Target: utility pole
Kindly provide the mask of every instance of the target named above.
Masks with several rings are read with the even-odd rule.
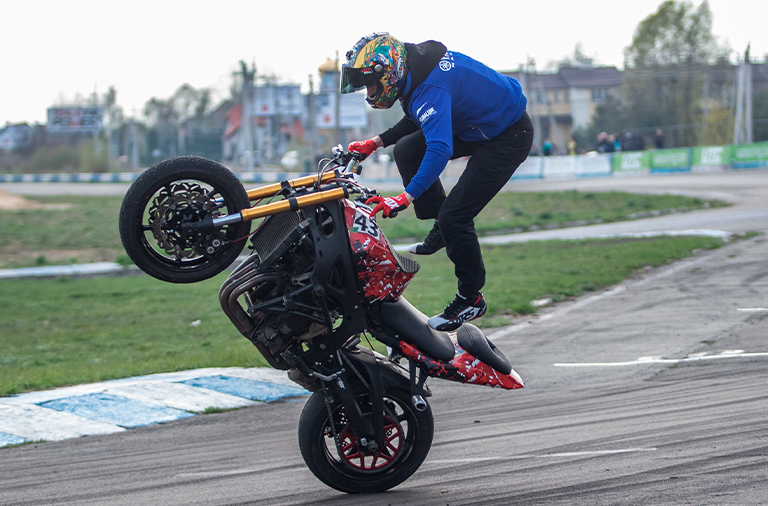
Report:
[[[240,61],[243,80],[243,88],[241,98],[242,117],[241,122],[241,145],[243,146],[245,158],[245,170],[248,172],[254,172],[253,137],[251,127],[251,118],[252,114],[251,107],[253,94],[252,93],[252,88],[255,71],[255,67],[252,71],[248,71],[245,61]]]
[[[335,124],[336,136],[338,143],[343,145],[344,138],[342,137],[341,120],[340,116],[341,110],[340,76],[339,59],[338,51],[336,51],[336,57],[335,62],[336,68],[335,81],[335,96],[336,100],[335,107]]]
[[[753,143],[752,90],[751,66],[750,61],[750,47],[748,44],[744,57],[744,61],[739,63],[737,71],[737,92],[733,140],[733,144],[748,143]]]
[[[316,108],[314,90],[313,76],[310,73],[309,78],[308,112],[307,128],[310,142],[310,170],[314,170],[315,159],[317,152],[316,118]]]

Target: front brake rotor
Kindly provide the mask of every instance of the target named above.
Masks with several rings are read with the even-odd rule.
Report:
[[[163,188],[154,198],[148,212],[151,231],[159,246],[167,254],[180,260],[202,255],[195,247],[197,237],[182,234],[182,224],[197,222],[203,219],[210,210],[217,208],[204,188],[195,183],[185,182],[176,182]]]

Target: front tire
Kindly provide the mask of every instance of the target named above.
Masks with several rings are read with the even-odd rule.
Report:
[[[130,187],[122,203],[119,219],[121,241],[129,257],[141,270],[158,279],[174,283],[191,283],[210,278],[222,271],[234,261],[243,249],[251,226],[250,222],[233,223],[212,231],[190,234],[188,227],[201,222],[206,218],[235,214],[251,206],[248,196],[239,179],[225,167],[211,160],[199,157],[185,156],[163,161],[143,172]]]
[[[420,413],[412,406],[408,392],[398,389],[390,389],[385,394],[385,439],[383,448],[374,454],[366,453],[359,446],[354,428],[348,421],[343,406],[337,401],[331,404],[334,424],[333,428],[323,392],[315,392],[306,403],[299,422],[299,443],[301,452],[306,464],[315,476],[328,486],[346,493],[371,493],[384,491],[401,483],[411,476],[421,465],[429,452],[433,438],[434,422],[430,406]],[[356,397],[364,413],[366,406],[370,408],[369,394],[363,394]]]

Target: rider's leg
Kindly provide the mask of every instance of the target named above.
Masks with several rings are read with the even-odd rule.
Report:
[[[485,270],[480,247],[474,225],[474,218],[501,189],[508,181],[519,165],[526,159],[532,145],[533,129],[527,113],[520,121],[495,138],[488,141],[473,143],[473,154],[459,180],[451,190],[442,206],[439,216],[439,226],[446,245],[446,253],[454,264],[460,297],[449,307],[461,313],[461,304],[465,299],[467,308],[475,303],[477,308],[484,305],[479,293],[485,283]],[[484,306],[482,311],[476,309],[474,318],[484,314]]]

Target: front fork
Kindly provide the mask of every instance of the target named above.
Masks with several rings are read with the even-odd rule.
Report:
[[[427,403],[423,398],[429,394],[424,384],[428,375],[421,372],[414,361],[409,359],[410,367],[409,374],[403,369],[383,356],[358,348],[352,349],[342,348],[337,351],[338,370],[331,375],[326,376],[313,371],[314,378],[320,379],[328,407],[331,424],[335,424],[330,407],[335,395],[344,408],[350,423],[353,425],[359,437],[359,444],[373,454],[384,445],[384,393],[391,388],[397,388],[411,392],[413,407],[419,411],[427,410]],[[369,414],[363,412],[353,390],[352,381],[360,384],[365,391],[370,393],[371,410]]]

